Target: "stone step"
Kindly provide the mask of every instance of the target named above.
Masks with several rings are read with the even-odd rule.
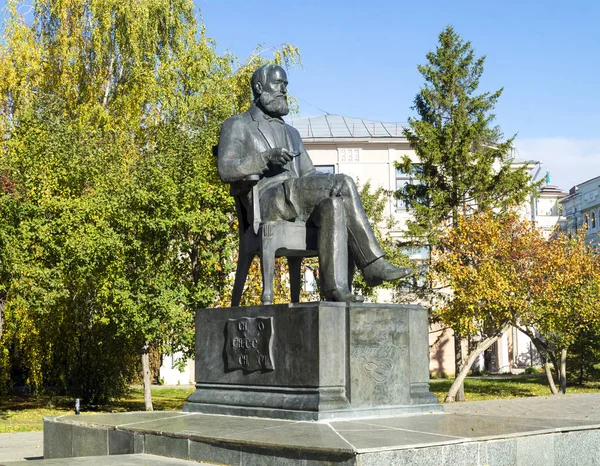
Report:
[[[544,397],[460,403],[446,406],[448,413],[317,422],[171,412],[149,412],[59,416],[45,418],[44,455],[48,458],[72,457],[77,455],[124,454],[144,453],[233,466],[332,466],[428,465],[455,466],[459,464],[480,465],[542,465],[547,466],[600,465],[600,393],[563,397]]]

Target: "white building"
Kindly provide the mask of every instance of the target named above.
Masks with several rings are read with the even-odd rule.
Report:
[[[186,385],[195,384],[195,361],[192,359],[188,359],[182,367],[178,362],[184,355],[178,351],[177,353],[163,356],[159,370],[159,380],[162,385]]]
[[[550,185],[546,185],[541,188],[537,198],[532,200],[530,208],[531,217],[542,230],[547,238],[556,230],[562,212],[561,201],[568,194],[562,191],[558,187]]]
[[[562,222],[562,228],[569,231],[576,232],[587,223],[587,238],[590,244],[596,245],[600,244],[598,238],[600,231],[600,176],[586,181],[571,188],[568,195],[562,199],[561,203],[564,214],[564,222]]]

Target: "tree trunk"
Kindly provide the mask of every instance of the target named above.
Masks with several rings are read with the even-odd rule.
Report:
[[[554,376],[551,369],[549,360],[551,360],[558,381],[560,381],[560,371],[554,353],[550,349],[548,343],[541,338],[537,337],[534,330],[529,328],[519,327],[519,330],[528,336],[533,343],[541,357],[543,358],[544,366],[550,390],[553,395],[559,394],[554,381]]]
[[[2,299],[0,299],[0,342],[2,339],[3,332],[4,318],[4,300]]]
[[[561,350],[560,365],[560,380],[561,390],[562,394],[566,394],[566,367],[567,351],[566,347]]]
[[[544,357],[544,367],[548,382],[552,395],[557,395],[558,391],[554,382],[554,378],[547,357]]]
[[[146,411],[153,411],[153,407],[151,391],[150,362],[149,364],[149,343],[145,341],[142,353],[142,359],[143,380],[144,402]]]
[[[584,370],[586,362],[585,355],[585,346],[582,345],[579,352],[580,356],[580,366],[578,382],[580,386],[583,384],[584,376]],[[1,334],[0,332],[0,336],[1,338]]]
[[[455,382],[453,383],[453,387],[458,379],[458,375],[462,372],[463,368],[462,339],[460,335],[454,334],[455,360]],[[465,401],[464,382],[464,377],[463,377],[455,392],[453,396],[452,401]]]
[[[549,351],[550,356],[551,358],[555,373],[556,380],[560,382],[560,365],[559,363],[560,355],[558,360],[556,356],[556,355],[557,354]]]
[[[111,89],[111,82],[113,77],[112,74],[113,74],[114,56],[111,59],[108,72],[108,76],[105,87],[105,92],[102,104],[102,108],[106,108]]]
[[[479,342],[469,355],[465,363],[456,377],[445,399],[446,404],[456,401],[464,401],[464,381],[468,373],[470,368],[478,357],[487,349],[500,338],[500,336],[510,327],[506,326],[501,329],[499,333],[492,337],[489,337]],[[463,400],[459,400],[457,395],[461,386],[463,389]]]

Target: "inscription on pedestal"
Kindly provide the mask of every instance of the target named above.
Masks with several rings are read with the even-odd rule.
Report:
[[[226,356],[226,371],[242,370],[246,373],[262,370],[263,371],[274,371],[274,367],[272,354],[273,322],[273,317],[257,317],[251,318],[229,319],[226,324],[225,354]]]
[[[376,383],[384,383],[390,379],[396,366],[396,361],[401,357],[406,357],[408,354],[408,346],[396,346],[388,342],[381,342],[377,345],[370,346],[366,345],[355,345],[351,351],[351,355],[359,359],[362,363],[364,369]]]
[[[352,357],[365,373],[365,375],[374,381],[377,385],[386,383],[396,374],[396,379],[400,374],[398,364],[409,356],[409,349],[407,345],[399,344],[399,337],[407,334],[408,328],[404,322],[376,321],[374,322],[361,322],[362,338],[354,343],[350,352]]]

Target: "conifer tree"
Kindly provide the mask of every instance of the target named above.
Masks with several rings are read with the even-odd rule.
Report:
[[[407,222],[409,241],[417,245],[435,247],[444,228],[454,226],[459,216],[522,203],[534,190],[526,166],[515,167],[511,151],[513,138],[505,139],[499,127],[494,125],[495,116],[493,110],[503,91],[477,93],[484,67],[485,56],[477,57],[471,43],[462,39],[450,25],[440,33],[437,49],[426,54],[427,62],[417,67],[426,82],[415,97],[413,110],[417,112],[418,118],[409,118],[409,124],[404,133],[419,159],[418,165],[406,157],[397,166],[406,173],[411,173],[415,182],[396,192],[396,196],[404,201],[415,218]],[[455,334],[456,370],[457,375],[462,367],[461,335]],[[456,400],[465,399],[461,388]]]
[[[503,90],[477,94],[486,56],[476,57],[471,42],[465,42],[449,25],[439,34],[439,44],[435,51],[426,54],[427,64],[417,66],[426,82],[415,98],[413,108],[417,113],[419,118],[409,118],[409,124],[404,133],[419,159],[418,166],[407,157],[398,165],[402,170],[413,175],[416,183],[407,185],[396,194],[406,202],[414,217],[408,224],[409,234],[422,244],[435,245],[442,228],[454,224],[459,214],[504,207],[523,202],[532,190],[526,166],[514,167],[511,151],[513,138],[504,139],[499,127],[493,125],[495,116],[492,112]]]

